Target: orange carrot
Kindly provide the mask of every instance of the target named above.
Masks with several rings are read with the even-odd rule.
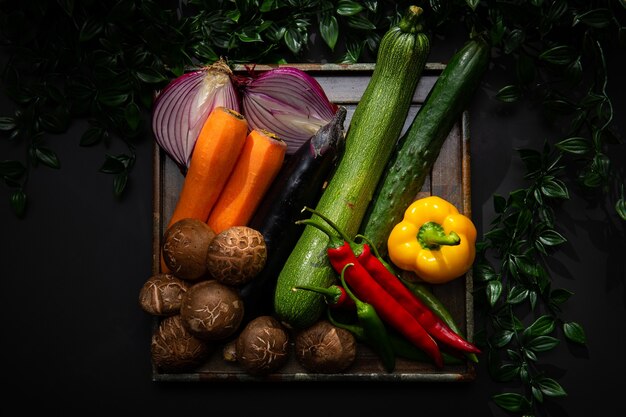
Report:
[[[208,225],[217,233],[234,226],[245,226],[251,218],[262,198],[275,178],[283,163],[287,147],[285,142],[272,133],[262,130],[252,130],[247,137],[246,142],[234,168],[207,221]]]
[[[206,222],[210,212],[224,187],[237,161],[246,141],[248,130],[248,123],[244,116],[234,110],[223,107],[217,107],[211,111],[198,136],[193,150],[191,159],[178,200],[168,224],[168,228],[178,221],[184,218],[194,218]],[[161,256],[161,266],[162,272],[168,272],[168,269]]]
[[[194,218],[206,222],[211,211],[226,183],[244,147],[248,130],[248,124],[244,116],[233,110],[222,107],[217,107],[209,115],[200,132],[193,151],[189,167],[176,205],[169,223],[170,226],[183,218]]]

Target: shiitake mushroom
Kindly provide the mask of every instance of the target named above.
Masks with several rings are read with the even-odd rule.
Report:
[[[188,282],[182,280],[169,273],[159,273],[148,278],[141,288],[139,294],[139,303],[141,308],[147,313],[158,316],[167,316],[177,314],[180,310],[182,296],[187,290],[189,286]]]
[[[326,320],[321,320],[302,330],[298,331],[295,338],[295,355],[299,363],[308,371],[314,373],[339,373],[344,371],[352,365],[356,357],[356,352],[357,346],[355,337],[350,331],[336,326]]]
[[[240,327],[244,313],[244,307],[242,299],[234,289],[215,280],[206,280],[191,285],[182,297],[180,311],[185,325],[192,334],[203,340],[222,340],[234,334]]]
[[[204,222],[194,218],[183,218],[168,227],[163,237],[162,249],[163,259],[165,264],[171,273],[182,279],[194,281],[206,276],[207,272],[206,260],[206,256],[209,245],[216,235],[214,231]]]
[[[151,343],[151,355],[154,366],[161,372],[182,372],[189,371],[197,367],[208,358],[211,351],[210,347],[203,341],[191,334],[184,325],[182,317],[178,313],[177,315],[169,316],[162,319],[152,336]]]
[[[275,371],[284,366],[288,359],[289,351],[289,335],[287,331],[276,318],[268,315],[259,316],[248,322],[236,340],[235,349],[234,353],[236,360],[246,372],[252,375],[265,375]],[[224,356],[226,360],[232,360],[233,351],[224,349]]]
[[[267,249],[264,237],[259,231],[246,226],[235,226],[218,233],[209,245],[206,257],[206,264],[209,276],[226,285],[239,286],[251,281],[264,267],[267,259]]]

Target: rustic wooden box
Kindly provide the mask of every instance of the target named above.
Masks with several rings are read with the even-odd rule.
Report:
[[[394,373],[387,373],[378,359],[367,347],[359,345],[359,352],[355,363],[347,372],[339,374],[308,374],[297,362],[293,353],[288,364],[277,373],[261,377],[254,377],[247,374],[236,364],[225,362],[221,356],[221,349],[216,349],[208,361],[192,373],[161,373],[153,368],[153,381],[193,381],[216,380],[251,381],[468,381],[475,379],[475,364],[469,361],[459,365],[448,365],[438,370],[431,364],[398,359]],[[465,111],[450,133],[431,172],[418,196],[436,194],[452,202],[465,214],[471,216],[469,139],[468,134],[468,115]],[[374,64],[354,64],[348,65],[326,64],[288,64],[304,70],[317,79],[331,101],[347,108],[346,129],[374,69]],[[159,255],[162,235],[173,210],[183,181],[183,176],[175,165],[155,143],[154,151],[153,248],[152,270],[156,274],[160,269]],[[471,340],[473,332],[472,278],[470,270],[465,276],[444,285],[432,288],[433,292],[447,307],[465,334]],[[428,63],[415,91],[412,105],[405,123],[404,130],[408,127],[445,65],[436,63]],[[259,72],[273,68],[268,66],[256,66],[254,70]],[[244,71],[245,67],[238,67],[235,71]],[[154,329],[158,324],[158,318],[155,318]]]

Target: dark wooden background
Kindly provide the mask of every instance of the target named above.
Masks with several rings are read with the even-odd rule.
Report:
[[[49,144],[59,153],[62,169],[35,168],[29,183],[30,208],[26,218],[18,221],[9,210],[7,188],[0,188],[0,269],[3,308],[2,371],[5,388],[0,391],[0,411],[19,410],[18,415],[30,413],[64,416],[160,416],[297,415],[386,416],[400,414],[400,410],[416,416],[505,416],[489,399],[508,387],[491,381],[482,362],[475,381],[468,383],[242,383],[153,383],[149,351],[152,319],[138,307],[138,291],[151,272],[152,250],[152,141],[146,140],[137,147],[137,161],[126,196],[119,202],[112,195],[112,177],[97,172],[105,154],[102,148],[82,148],[77,145],[84,126],[79,123],[66,134],[54,138]],[[626,415],[626,404],[623,400],[623,378],[626,373],[626,248],[624,226],[603,201],[589,199],[573,186],[570,199],[557,209],[560,231],[569,241],[551,260],[555,284],[576,293],[564,307],[564,316],[583,325],[589,341],[584,349],[562,344],[545,356],[552,375],[567,389],[568,397],[552,401],[548,408],[553,416],[579,416],[602,415],[602,410],[612,410],[608,415]],[[504,195],[523,184],[523,166],[514,149],[518,147],[541,147],[544,140],[558,133],[542,121],[541,114],[528,102],[514,108],[500,104],[492,97],[499,88],[512,80],[509,69],[494,65],[480,86],[470,107],[472,214],[480,234],[488,229],[493,214],[491,197],[495,192]],[[626,131],[626,90],[624,50],[608,52],[609,92],[614,101],[616,124],[623,136]],[[460,39],[435,39],[429,62],[444,62],[460,44]],[[21,157],[21,150],[1,141],[0,160]],[[3,96],[0,105],[2,115],[11,108]],[[625,155],[611,154],[624,167]],[[124,151],[113,147],[108,152]]]

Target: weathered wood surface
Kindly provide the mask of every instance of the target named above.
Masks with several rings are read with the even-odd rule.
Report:
[[[190,381],[216,380],[253,381],[345,381],[354,380],[377,381],[466,381],[475,379],[475,365],[470,362],[459,365],[449,365],[437,370],[431,363],[409,361],[398,358],[395,372],[387,373],[378,359],[367,347],[359,345],[359,352],[355,364],[343,374],[308,374],[297,362],[292,354],[289,363],[277,373],[262,378],[249,376],[236,365],[223,361],[221,346],[217,346],[208,361],[193,373],[167,374],[153,370],[153,380]],[[469,141],[467,125],[468,114],[464,113],[448,136],[437,160],[418,197],[434,194],[449,200],[467,215],[471,216]],[[348,110],[345,124],[347,128],[361,96],[371,76],[373,65],[364,64],[354,65],[325,65],[305,64],[299,67],[307,71],[317,79],[331,101],[343,106]],[[159,256],[160,240],[175,205],[184,177],[173,162],[155,144],[154,159],[153,242],[153,274],[160,270]],[[465,334],[473,335],[472,281],[470,272],[465,276],[444,285],[432,287],[433,292],[447,307]],[[413,102],[402,132],[407,129],[444,66],[436,63],[427,65],[414,94]],[[254,70],[259,71],[270,68],[257,66]],[[155,318],[155,329],[158,322]]]

